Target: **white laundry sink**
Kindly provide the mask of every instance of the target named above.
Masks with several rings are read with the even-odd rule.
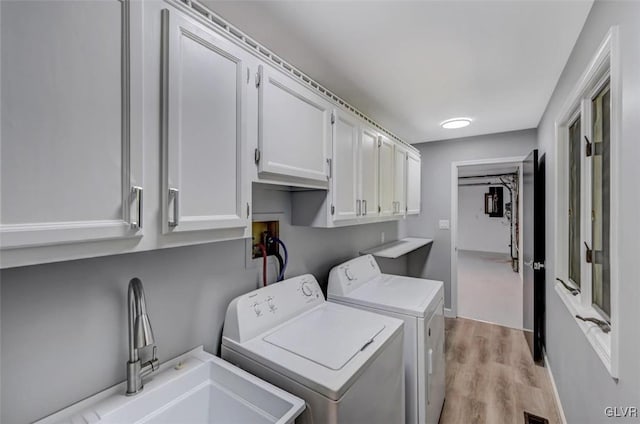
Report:
[[[36,424],[68,423],[72,424],[111,423],[161,424],[176,423],[190,424],[273,423],[292,423],[305,407],[304,401],[240,369],[217,357],[203,351],[200,347],[162,365],[158,373],[145,379],[144,390],[135,396],[125,396],[125,384],[120,384],[86,399],[42,420]]]

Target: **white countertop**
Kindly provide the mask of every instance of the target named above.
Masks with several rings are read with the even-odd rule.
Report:
[[[400,257],[417,249],[432,243],[433,239],[410,237],[401,239],[365,250],[359,252],[362,254],[370,254],[376,257],[390,258],[393,259]]]

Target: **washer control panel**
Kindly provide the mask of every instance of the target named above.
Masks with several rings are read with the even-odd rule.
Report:
[[[329,293],[341,296],[345,295],[358,287],[374,278],[378,277],[381,273],[380,269],[373,256],[368,254],[363,256],[358,257],[335,267],[330,271],[328,290]]]
[[[229,338],[237,337],[241,340],[245,340],[276,326],[301,313],[324,303],[325,299],[317,281],[311,274],[301,276],[288,279],[248,293],[238,297],[231,302],[227,310],[227,315],[223,334]]]

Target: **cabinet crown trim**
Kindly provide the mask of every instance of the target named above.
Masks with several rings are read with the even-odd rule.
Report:
[[[415,147],[403,140],[391,131],[376,122],[294,66],[282,59],[266,47],[256,41],[201,3],[194,0],[165,0],[207,24],[211,28],[224,35],[229,39],[254,55],[265,60],[307,87],[319,93],[333,103],[354,114],[389,137],[402,144],[409,149],[418,154],[420,153]]]

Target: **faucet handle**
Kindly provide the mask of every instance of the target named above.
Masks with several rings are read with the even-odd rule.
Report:
[[[154,344],[152,354],[152,358],[150,361],[152,368],[153,371],[155,371],[159,369],[159,361],[157,357],[157,346],[155,345]]]
[[[140,374],[141,378],[146,376],[153,372],[157,371],[159,368],[159,361],[157,357],[157,346],[153,345],[152,358],[144,364],[142,366],[140,370]]]

